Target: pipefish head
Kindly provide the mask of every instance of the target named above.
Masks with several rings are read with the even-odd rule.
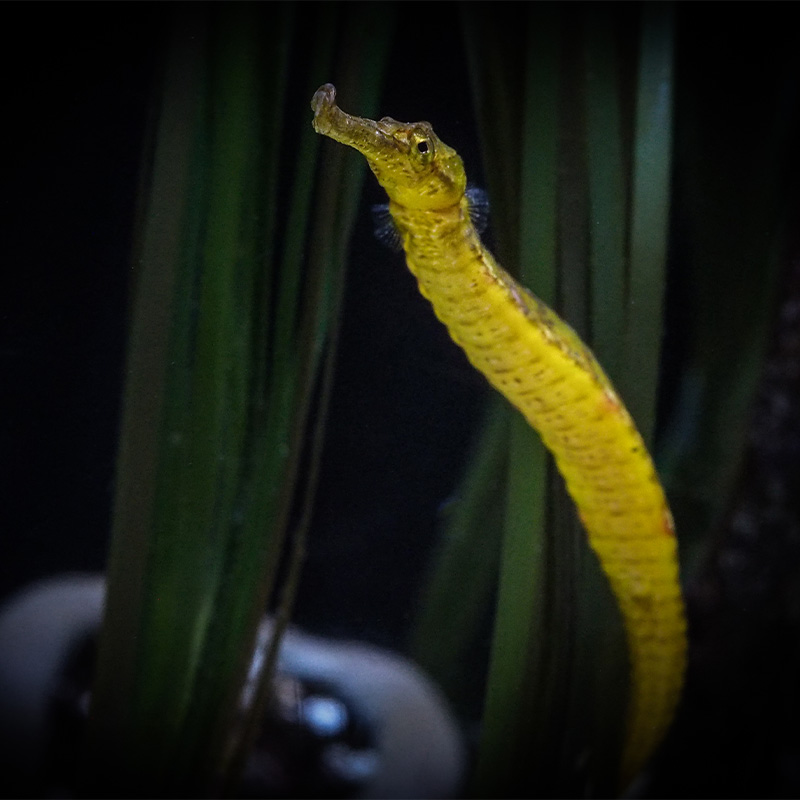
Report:
[[[356,149],[364,155],[372,171],[393,202],[406,207],[424,210],[438,210],[458,205],[466,190],[466,177],[462,161],[456,152],[439,139],[428,122],[402,123],[388,117],[375,121],[346,114],[335,104],[336,90],[332,84],[324,84],[315,94],[311,103],[314,113],[313,126],[317,132]]]

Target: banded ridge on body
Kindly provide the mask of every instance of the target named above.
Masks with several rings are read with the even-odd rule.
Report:
[[[428,122],[402,124],[388,117],[377,122],[345,114],[335,104],[335,89],[326,83],[312,99],[315,130],[362,152],[390,199],[389,210],[401,238],[408,266],[437,315],[472,363],[530,422],[553,455],[622,612],[629,652],[631,687],[621,777],[626,782],[635,776],[661,740],[672,719],[682,688],[686,654],[686,627],[672,518],[652,461],[634,423],[596,359],[570,327],[501,268],[482,243],[470,219],[463,164],[457,153],[437,138]]]

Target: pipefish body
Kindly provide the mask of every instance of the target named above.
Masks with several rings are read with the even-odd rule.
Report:
[[[685,614],[678,574],[677,549],[672,517],[651,458],[630,415],[590,350],[559,316],[503,270],[483,244],[471,220],[465,170],[460,156],[436,136],[429,122],[401,123],[387,117],[377,121],[347,115],[335,104],[335,88],[327,83],[316,92],[312,101],[314,130],[361,152],[389,198],[389,211],[419,288],[475,368],[523,414],[551,452],[621,609],[628,647],[631,677],[625,742],[620,773],[625,784],[636,775],[658,745],[671,722],[683,684],[687,646]]]

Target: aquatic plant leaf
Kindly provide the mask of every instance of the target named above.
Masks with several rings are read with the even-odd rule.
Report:
[[[217,792],[240,762],[231,756],[241,738],[238,702],[253,652],[256,628],[271,596],[291,503],[298,486],[298,463],[314,389],[329,344],[341,294],[343,256],[362,173],[337,171],[318,188],[326,202],[313,193],[318,143],[306,120],[285,120],[290,43],[296,42],[294,6],[177,8],[174,31],[168,45],[152,179],[143,221],[141,267],[129,353],[129,370],[110,561],[108,604],[101,644],[83,783],[89,793],[202,794]],[[312,86],[330,74],[340,9],[321,5],[299,39],[310,52]],[[362,54],[382,54],[385,37],[361,47],[369,15],[356,12],[357,41],[347,49],[357,72]],[[294,158],[285,159],[285,123],[310,132]],[[381,71],[375,69],[363,85],[375,97]],[[289,171],[290,196],[281,204],[279,190]],[[315,251],[306,254],[313,208]]]

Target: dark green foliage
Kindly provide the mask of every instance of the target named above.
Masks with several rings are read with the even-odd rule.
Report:
[[[319,141],[307,123],[307,107],[287,103],[289,49],[297,39],[298,10],[289,4],[270,6],[176,7],[165,59],[154,154],[144,208],[132,329],[109,574],[108,606],[100,650],[84,779],[87,791],[154,795],[214,791],[232,779],[227,770],[239,764],[238,700],[253,651],[256,627],[271,595],[297,482],[300,454],[314,389],[337,315],[345,251],[363,169],[344,154],[332,154],[327,171],[315,180]],[[389,16],[364,10],[348,15],[330,6],[317,8],[313,26],[299,40],[307,51],[304,96],[334,73],[352,97],[363,96],[367,108],[376,101]],[[348,58],[336,68],[333,62],[339,27]],[[324,420],[324,405],[317,405],[317,419]],[[286,118],[286,108],[303,119]]]

